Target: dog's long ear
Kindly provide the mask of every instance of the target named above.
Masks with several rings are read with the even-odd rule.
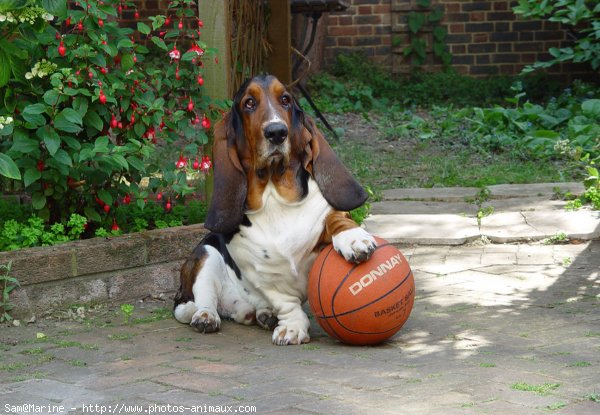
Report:
[[[243,220],[247,190],[247,178],[238,156],[238,147],[243,141],[238,135],[243,133],[240,116],[234,108],[224,116],[222,120],[217,123],[215,127],[213,151],[214,171],[214,191],[204,226],[211,231],[219,233],[227,233],[234,232]]]
[[[368,199],[368,194],[343,165],[316,126],[313,120],[309,117],[303,114],[307,144],[306,144],[304,165],[306,170],[311,173],[323,195],[327,201],[334,209],[342,211],[349,211],[362,205]]]

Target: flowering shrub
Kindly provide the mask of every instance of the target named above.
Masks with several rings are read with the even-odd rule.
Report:
[[[73,213],[78,213],[93,221],[114,222],[113,210],[119,204],[135,203],[142,209],[147,199],[160,192],[164,207],[169,210],[176,201],[195,190],[188,185],[187,176],[194,170],[207,172],[212,165],[202,149],[208,144],[212,118],[218,114],[219,106],[202,93],[204,64],[214,53],[201,40],[202,21],[196,17],[194,0],[171,1],[167,15],[153,16],[142,22],[133,2],[114,0],[86,0],[75,3],[68,10],[64,0],[7,0],[0,3],[0,174],[21,182],[23,188],[31,194],[33,207],[39,216],[52,222],[64,221]],[[176,145],[180,150],[180,161],[164,162],[157,153],[161,146]],[[137,21],[137,30],[119,25],[121,13],[133,10]],[[143,177],[149,177],[148,185],[140,186]]]

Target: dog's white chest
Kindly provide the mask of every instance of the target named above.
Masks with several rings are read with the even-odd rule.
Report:
[[[263,194],[263,206],[260,210],[246,213],[252,226],[241,226],[239,231],[233,238],[228,246],[230,253],[240,269],[244,278],[248,279],[255,288],[273,287],[275,285],[281,290],[305,295],[307,274],[315,257],[313,250],[323,231],[326,216],[332,209],[323,196],[314,180],[310,179],[308,195],[300,202],[291,204],[282,199],[270,183]]]

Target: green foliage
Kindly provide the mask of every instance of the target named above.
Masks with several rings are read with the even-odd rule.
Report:
[[[42,218],[35,216],[31,216],[24,222],[19,222],[14,219],[5,220],[0,227],[0,251],[7,251],[36,246],[48,246],[79,239],[84,232],[87,221],[83,216],[73,213],[66,223],[57,222],[51,225],[46,225]]]
[[[18,280],[10,276],[11,268],[11,264],[10,262],[7,264],[0,264],[0,285],[2,297],[0,299],[0,323],[3,322],[12,320],[10,312],[14,306],[13,305],[10,298],[10,293],[16,288],[20,286]]]
[[[410,39],[410,44],[403,49],[404,56],[411,58],[411,63],[415,66],[422,66],[426,61],[428,49],[432,51],[433,55],[439,58],[445,67],[451,63],[451,55],[448,50],[446,43],[447,31],[440,23],[442,19],[444,11],[443,5],[431,9],[431,0],[422,0],[417,2],[418,10],[409,12],[407,16],[407,24],[409,29]],[[428,39],[431,39],[431,44],[428,44]]]
[[[372,63],[363,53],[338,55],[329,73],[322,73],[311,78],[310,86],[316,102],[320,109],[326,112],[340,112],[351,111],[360,112],[373,109],[381,111],[393,105],[431,107],[435,105],[472,106],[481,106],[502,103],[503,98],[511,94],[511,86],[514,82],[514,78],[499,76],[481,79],[461,75],[451,70],[435,73],[415,72],[408,76],[396,76]],[[546,100],[562,91],[562,87],[557,82],[550,80],[544,73],[521,77],[523,91],[534,101]]]
[[[193,192],[185,175],[193,169],[186,160],[202,155],[204,145],[208,143],[209,118],[217,113],[217,105],[202,93],[202,64],[215,53],[197,38],[194,26],[200,23],[195,16],[193,0],[170,1],[166,13],[175,21],[187,20],[195,25],[167,25],[167,16],[150,17],[150,25],[138,21],[137,30],[120,25],[119,15],[123,7],[135,8],[134,2],[115,0],[84,0],[67,9],[66,2],[58,0],[14,0],[2,3],[0,23],[0,175],[20,181],[23,189],[31,195],[33,207],[39,217],[54,222],[65,221],[73,212],[99,223],[111,216],[114,203],[122,198],[130,198],[142,209],[149,192],[160,188],[167,196],[184,196]],[[181,147],[180,166],[174,162],[152,163],[157,146],[174,144]],[[151,177],[148,188],[139,185],[142,177]]]
[[[129,322],[135,308],[133,305],[129,304],[123,304],[120,306],[120,310],[123,315],[124,321],[125,324],[129,324]]]
[[[204,221],[207,212],[206,203],[198,200],[191,200],[184,205],[180,204],[173,207],[170,211],[166,211],[162,204],[156,203],[147,203],[143,209],[136,205],[131,204],[127,205],[123,204],[114,209],[114,215],[113,219],[105,218],[94,231],[90,229],[86,218],[77,214],[72,214],[67,221],[54,223],[49,225],[37,216],[31,216],[31,209],[15,204],[11,209],[7,208],[10,204],[6,202],[0,202],[0,213],[6,212],[6,216],[0,217],[0,252],[38,246],[49,246],[90,236],[101,237],[116,236],[126,233],[200,223]]]
[[[533,65],[525,68],[526,72],[539,68],[546,68],[561,62],[589,63],[595,71],[600,69],[600,4],[596,1],[574,0],[519,0],[518,5],[512,9],[515,13],[524,17],[531,18],[546,19],[552,22],[559,22],[567,27],[576,34],[573,38],[573,45],[561,48],[552,47],[548,51],[552,57],[549,61],[537,62]]]
[[[578,198],[568,202],[565,208],[568,210],[575,210],[580,208],[587,204],[589,204],[594,210],[600,210],[600,177],[599,170],[595,167],[595,163],[593,161],[590,165],[586,166],[587,175],[583,182],[585,187],[584,193]]]
[[[600,145],[597,138],[600,134],[600,100],[592,98],[597,92],[579,84],[575,84],[575,92],[568,89],[561,95],[544,105],[535,104],[528,101],[522,102],[525,96],[519,83],[514,86],[515,96],[508,100],[512,106],[507,107],[499,106],[488,108],[476,108],[464,110],[461,115],[466,116],[471,123],[471,132],[474,143],[494,152],[512,150],[539,158],[562,157],[578,161],[583,155],[588,154],[593,158],[600,158]]]

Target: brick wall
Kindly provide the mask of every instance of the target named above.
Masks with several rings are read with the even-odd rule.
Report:
[[[326,34],[324,58],[326,64],[332,63],[337,55],[341,53],[348,53],[356,51],[362,51],[373,60],[385,66],[391,66],[392,61],[391,12],[391,0],[345,0],[350,6],[346,11],[331,13],[322,21],[326,26]]]
[[[547,21],[528,21],[518,18],[512,11],[512,6],[517,2],[508,0],[485,1],[473,0],[432,0],[432,7],[443,6],[444,16],[440,25],[446,28],[448,33],[446,43],[452,55],[451,66],[461,73],[476,76],[483,76],[499,74],[518,74],[525,65],[547,58],[547,50],[551,47],[559,47],[567,45],[568,33],[559,24]],[[327,36],[325,42],[324,58],[326,65],[334,62],[336,54],[362,50],[373,60],[383,64],[396,73],[408,73],[412,69],[410,60],[404,56],[403,50],[410,42],[410,35],[407,23],[407,15],[412,11],[428,11],[417,5],[417,0],[349,0],[350,8],[343,12],[331,13],[327,19]],[[587,66],[567,63],[550,68],[550,72],[570,76],[590,73]],[[438,70],[442,68],[441,60],[435,56],[429,47],[426,63],[422,68],[429,70]],[[426,41],[431,45],[431,27],[424,29]]]

